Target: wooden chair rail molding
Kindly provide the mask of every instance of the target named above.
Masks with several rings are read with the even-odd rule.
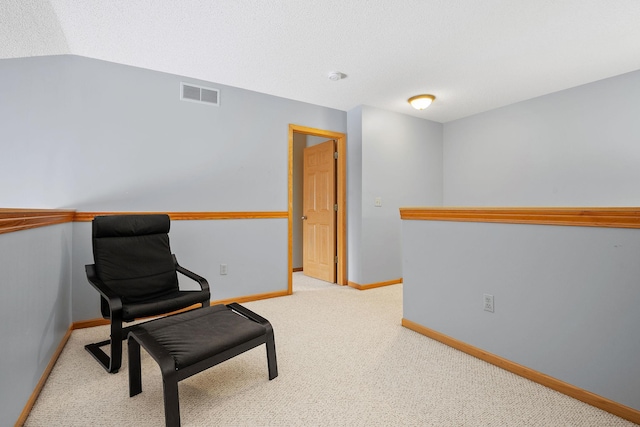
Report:
[[[13,232],[28,229],[73,221],[75,210],[41,209],[14,209],[0,208],[0,234]]]
[[[402,220],[419,220],[442,221],[507,223],[522,224],[602,227],[623,228],[640,228],[640,207],[406,207],[400,209],[400,215]]]
[[[155,213],[153,212],[77,212],[73,210],[49,209],[22,209],[0,208],[0,234],[7,233],[33,228],[69,222],[91,222],[96,215],[128,214],[137,213]],[[267,212],[167,212],[172,220],[214,220],[237,219],[270,219],[275,218],[284,219],[288,218],[288,211],[269,211]]]
[[[77,212],[74,216],[74,222],[91,222],[95,216],[102,215],[131,214],[141,213],[141,214],[164,213],[168,214],[172,220],[216,220],[239,219],[261,219],[288,218],[288,211],[258,211],[254,212]]]

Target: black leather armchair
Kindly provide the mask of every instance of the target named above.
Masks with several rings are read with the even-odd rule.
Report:
[[[86,265],[86,273],[90,284],[100,293],[101,313],[105,319],[110,319],[111,335],[109,340],[86,345],[86,349],[110,373],[118,372],[121,365],[122,353],[122,341],[127,338],[129,328],[123,328],[123,322],[130,322],[136,319],[162,315],[199,304],[203,307],[210,305],[210,292],[208,282],[202,277],[180,266],[170,249],[168,232],[170,227],[169,215],[159,214],[146,215],[120,215],[95,217],[92,224],[92,237],[94,264]],[[202,290],[190,291],[180,290],[177,272],[197,282]],[[100,348],[110,343],[110,356]]]

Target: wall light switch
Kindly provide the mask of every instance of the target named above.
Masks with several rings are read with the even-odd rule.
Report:
[[[374,203],[375,207],[381,207],[382,205],[382,198],[380,197],[376,197]]]

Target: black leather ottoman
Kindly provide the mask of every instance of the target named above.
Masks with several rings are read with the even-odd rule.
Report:
[[[217,305],[201,308],[154,320],[135,326],[128,336],[129,390],[132,397],[142,392],[140,357],[140,345],[144,348],[159,365],[162,373],[166,426],[180,426],[178,382],[257,346],[265,343],[268,363],[269,381],[278,375],[273,330],[269,322],[250,310],[236,303],[227,305]]]

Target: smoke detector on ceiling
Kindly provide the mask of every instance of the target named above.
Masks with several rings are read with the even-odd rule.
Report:
[[[336,71],[332,71],[334,72],[330,72],[328,75],[329,80],[333,81],[337,81],[343,79],[347,77],[347,75],[343,73]]]

